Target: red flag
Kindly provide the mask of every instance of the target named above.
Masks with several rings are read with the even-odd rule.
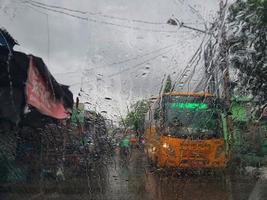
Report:
[[[28,77],[26,87],[27,103],[31,105],[37,109],[40,112],[45,115],[55,118],[60,119],[64,119],[68,117],[68,115],[65,109],[62,101],[57,100],[54,96],[53,92],[47,85],[44,79],[37,68],[35,62],[34,64],[33,59],[30,55],[30,62],[28,72]]]

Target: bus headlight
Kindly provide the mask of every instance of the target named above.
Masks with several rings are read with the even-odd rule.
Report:
[[[162,147],[165,149],[169,156],[170,155],[172,156],[175,155],[175,151],[174,150],[169,144],[165,143],[163,143]]]
[[[215,159],[216,159],[221,156],[221,155],[224,151],[224,147],[225,146],[221,145],[217,147],[215,155]]]
[[[163,143],[163,146],[162,144],[163,148],[167,148],[165,149],[169,148],[169,145],[167,143]]]

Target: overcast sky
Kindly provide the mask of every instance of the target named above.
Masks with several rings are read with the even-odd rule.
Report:
[[[204,30],[203,21],[211,22],[218,9],[219,0],[41,0],[36,0],[42,5],[32,1],[16,0],[0,0],[0,26],[6,28],[21,45],[15,49],[42,57],[51,72],[60,83],[68,84],[76,97],[82,87],[82,100],[92,103],[91,109],[104,110],[117,115],[124,111],[129,104],[137,99],[157,94],[164,75],[171,74],[173,79],[177,78],[198,47],[204,35],[184,28],[179,29],[166,23],[170,17],[175,17],[187,24]],[[67,8],[69,10],[53,7],[47,7],[44,4],[51,5]],[[104,97],[111,97],[112,101],[106,101]],[[192,83],[199,81],[193,78]],[[66,14],[74,15],[72,17]]]

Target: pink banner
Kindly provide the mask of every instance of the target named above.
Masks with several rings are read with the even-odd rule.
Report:
[[[68,115],[63,105],[62,101],[60,101],[56,100],[54,96],[52,91],[50,89],[46,84],[44,78],[42,77],[35,64],[32,57],[30,55],[30,62],[28,72],[28,77],[26,86],[27,102],[29,104],[36,108],[38,111],[45,115],[55,118],[60,119],[64,119],[68,117]]]

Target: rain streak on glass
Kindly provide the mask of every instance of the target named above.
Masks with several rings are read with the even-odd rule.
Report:
[[[29,0],[21,1],[0,0],[0,199],[7,200],[89,199],[98,200],[265,200],[267,196],[267,93],[266,22],[267,0],[217,0],[198,1],[194,0],[174,0],[170,1],[148,0],[123,1],[119,0],[107,1],[82,0],[76,1]]]

